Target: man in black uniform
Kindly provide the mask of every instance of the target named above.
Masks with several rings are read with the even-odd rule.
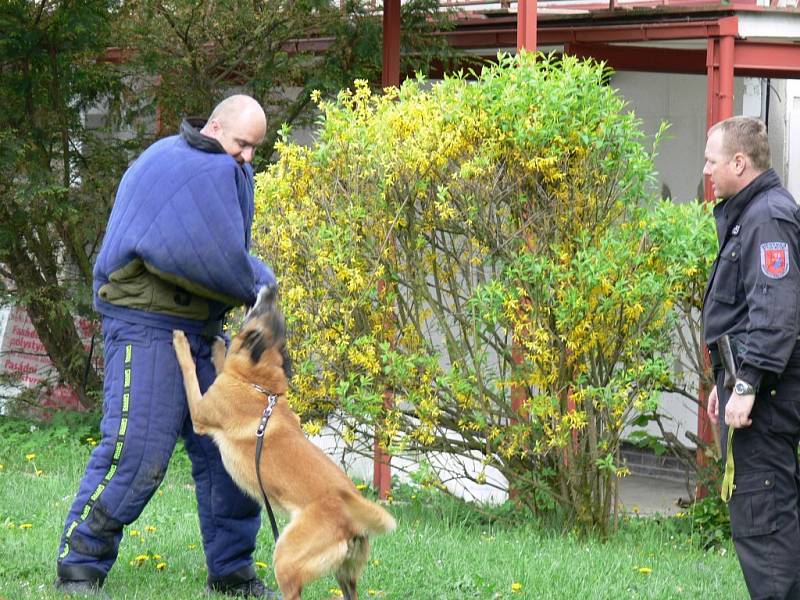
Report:
[[[720,245],[705,295],[703,313],[704,335],[715,371],[716,386],[709,395],[708,417],[720,426],[724,457],[729,426],[735,429],[732,442],[735,470],[734,489],[729,506],[734,543],[751,598],[768,599],[800,599],[800,519],[798,515],[800,484],[797,449],[800,438],[800,347],[797,342],[800,325],[800,260],[799,254],[800,224],[797,205],[772,169],[765,123],[749,117],[732,117],[709,129],[703,174],[710,175],[715,195],[720,200],[713,210]],[[725,389],[723,364],[717,342],[725,335],[730,337],[736,368],[734,390]]]

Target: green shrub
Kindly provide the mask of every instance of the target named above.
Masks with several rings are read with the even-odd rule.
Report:
[[[482,484],[490,464],[506,476],[515,498],[537,512],[557,506],[578,529],[606,532],[616,496],[616,479],[626,473],[618,458],[621,433],[636,413],[655,408],[660,390],[672,380],[672,337],[677,317],[674,307],[700,275],[701,256],[681,249],[702,245],[685,222],[710,224],[702,206],[653,202],[653,155],[644,148],[639,122],[607,82],[609,72],[598,63],[524,53],[516,57],[502,56],[470,81],[462,73],[430,86],[420,79],[374,96],[363,81],[331,102],[321,102],[318,138],[309,148],[286,142],[279,145],[280,160],[257,179],[256,247],[279,274],[283,304],[292,331],[291,348],[297,364],[291,399],[312,434],[334,413],[341,418],[343,438],[350,443],[374,432],[391,452],[447,453],[479,461],[472,478]]]

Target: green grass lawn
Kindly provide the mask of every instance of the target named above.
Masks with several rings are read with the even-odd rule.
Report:
[[[413,599],[526,598],[558,599],[683,598],[723,598],[731,600],[748,598],[730,542],[717,551],[698,550],[666,520],[628,519],[608,542],[578,539],[535,524],[503,519],[491,521],[476,510],[440,494],[406,489],[389,508],[398,520],[397,532],[374,539],[371,559],[359,586],[361,598]],[[55,560],[62,524],[91,449],[62,428],[58,435],[0,430],[0,600],[59,598],[52,586],[55,576]],[[138,521],[126,529],[117,561],[103,589],[114,599],[175,599],[203,597],[205,570],[188,460],[179,448],[159,491]],[[272,539],[266,519],[258,537],[257,559],[261,576],[274,586],[271,570]],[[305,589],[304,599],[339,598],[334,577],[326,577]]]

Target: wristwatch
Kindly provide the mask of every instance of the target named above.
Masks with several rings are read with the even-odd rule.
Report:
[[[750,384],[742,380],[736,380],[733,390],[735,393],[741,396],[750,395],[755,395],[755,388]]]

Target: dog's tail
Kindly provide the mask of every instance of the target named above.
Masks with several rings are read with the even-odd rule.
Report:
[[[390,513],[376,503],[367,500],[357,493],[346,492],[343,498],[346,508],[352,520],[357,527],[363,529],[363,534],[379,534],[389,532],[394,530],[396,526],[396,522]]]

